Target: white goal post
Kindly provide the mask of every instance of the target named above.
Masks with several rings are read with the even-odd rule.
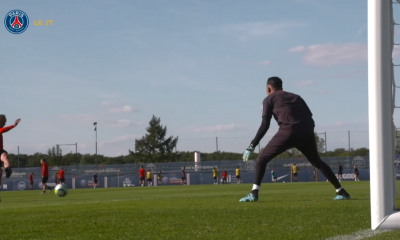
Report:
[[[394,169],[395,133],[396,129],[393,122],[394,98],[395,85],[393,81],[393,65],[392,61],[393,39],[392,31],[393,25],[393,4],[392,0],[368,0],[368,93],[369,127],[370,167],[371,213],[371,227],[373,230],[382,229],[400,229],[400,213],[396,209],[395,203],[396,199],[396,175]]]

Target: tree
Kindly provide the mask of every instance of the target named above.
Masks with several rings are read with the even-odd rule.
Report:
[[[325,146],[325,139],[319,137],[317,133],[316,132],[314,133],[317,146],[317,149],[319,153],[324,153],[326,151]]]
[[[369,149],[368,149],[364,147],[365,148],[361,148],[354,150],[354,151],[352,155],[357,156],[369,156]]]
[[[174,138],[173,136],[166,138],[167,131],[167,127],[161,125],[161,120],[153,115],[153,116],[149,123],[149,126],[146,128],[147,134],[140,139],[135,141],[135,156],[142,162],[156,162],[169,161],[173,160],[173,149],[175,148],[178,141],[178,137]]]
[[[47,153],[48,157],[48,159],[47,160],[50,166],[55,166],[59,165],[62,158],[62,151],[59,147],[58,145],[55,147],[49,148]]]
[[[399,154],[400,152],[400,130],[396,130],[396,146],[395,150],[396,154]]]

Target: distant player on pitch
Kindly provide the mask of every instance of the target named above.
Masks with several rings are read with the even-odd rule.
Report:
[[[317,170],[318,169],[314,167],[313,170],[313,177],[314,181],[318,181]]]
[[[162,177],[161,170],[160,170],[157,177],[158,179],[158,185],[161,185],[162,183]]]
[[[258,201],[260,185],[265,174],[266,166],[274,157],[287,150],[292,148],[296,148],[301,151],[312,165],[320,170],[323,175],[329,180],[336,190],[336,196],[334,200],[350,199],[350,195],[341,186],[338,180],[332,170],[326,163],[322,161],[318,153],[315,137],[314,130],[315,125],[312,116],[313,116],[305,101],[299,96],[295,94],[283,91],[282,80],[278,77],[270,77],[267,82],[267,95],[262,104],[262,122],[255,137],[251,142],[250,146],[246,149],[243,155],[243,159],[246,163],[251,154],[269,129],[270,123],[272,116],[276,120],[279,126],[279,130],[272,138],[259,156],[256,166],[255,173],[255,178],[252,190],[248,195],[240,200],[240,202],[253,202]]]
[[[49,175],[48,174],[48,167],[47,163],[45,159],[41,159],[40,161],[42,165],[42,180],[43,192],[40,194],[45,194],[47,189],[48,189],[47,183]],[[51,192],[51,189],[48,190]]]
[[[237,184],[240,184],[241,180],[240,177],[241,179],[240,174],[240,170],[239,166],[237,167],[235,173],[236,171],[236,180]]]
[[[4,127],[7,121],[6,116],[2,114],[0,116],[0,158],[4,165],[6,176],[6,178],[9,178],[11,176],[12,172],[11,166],[8,158],[8,154],[7,151],[4,150],[3,143],[3,133],[5,133],[17,126],[21,120],[22,119],[17,119],[14,124],[6,127]],[[2,173],[2,169],[0,167],[0,187],[1,185]]]
[[[147,172],[147,178],[148,186],[151,186],[152,184],[152,178],[151,173],[152,175],[151,170],[150,168]]]
[[[272,169],[271,174],[271,179],[273,180],[271,181],[275,183],[277,181],[277,177],[276,177],[274,169]]]
[[[355,181],[359,181],[359,171],[356,165],[354,165],[354,169],[353,172],[355,177]]]
[[[31,174],[29,176],[30,184],[29,189],[32,190],[33,190],[33,177],[34,173],[32,171]]]
[[[343,168],[341,164],[339,162],[338,169],[338,177],[337,177],[339,181],[339,182],[343,180]]]
[[[298,180],[298,170],[299,170],[297,165],[295,162],[292,167],[293,179],[294,182],[297,182]]]
[[[98,183],[98,179],[97,172],[94,172],[93,179],[94,184],[94,188],[96,188],[99,184]]]
[[[58,173],[59,178],[59,182],[62,184],[65,184],[65,180],[64,171],[62,167],[61,167]]]
[[[218,184],[218,175],[219,177],[218,171],[215,166],[213,169],[213,170],[214,185],[216,185]]]
[[[186,178],[185,167],[182,167],[181,176],[181,185],[186,185],[187,179]]]
[[[227,172],[225,169],[222,173],[222,184],[226,184],[227,182]]]
[[[145,170],[142,165],[141,168],[139,171],[140,180],[139,182],[140,186],[141,186],[143,187],[145,183]]]

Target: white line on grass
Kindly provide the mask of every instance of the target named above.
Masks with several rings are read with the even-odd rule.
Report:
[[[343,235],[332,237],[325,240],[359,240],[372,237],[386,232],[388,232],[391,230],[375,230],[368,229],[364,230],[358,231],[348,235]]]

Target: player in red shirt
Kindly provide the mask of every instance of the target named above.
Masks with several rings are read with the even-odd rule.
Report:
[[[61,184],[65,184],[65,182],[64,171],[62,167],[61,167],[58,173],[59,177],[59,181]]]
[[[12,172],[12,171],[7,154],[8,154],[7,151],[4,150],[3,145],[3,133],[7,132],[17,126],[21,120],[19,119],[16,120],[14,125],[9,125],[11,126],[4,127],[6,123],[7,120],[5,115],[1,114],[0,117],[0,151],[1,161],[3,162],[5,170],[6,176],[6,178],[9,178]],[[2,169],[0,167],[0,187],[1,185],[2,173]]]
[[[138,183],[142,186],[144,186],[145,182],[145,168],[144,170],[143,165],[139,171],[140,179],[140,183]]]
[[[227,183],[226,179],[227,177],[227,172],[225,169],[222,173],[222,184]]]
[[[42,165],[42,178],[43,192],[40,194],[44,194],[46,193],[46,189],[49,189],[51,193],[51,189],[47,186],[48,176],[49,178],[48,171],[48,167],[47,163],[45,159],[41,159],[40,161]]]
[[[29,177],[30,183],[29,189],[32,190],[33,190],[33,174],[35,173],[32,172]]]

